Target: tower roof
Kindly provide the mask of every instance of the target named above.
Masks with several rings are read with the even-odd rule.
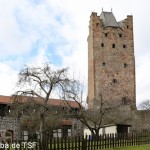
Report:
[[[111,27],[120,27],[118,22],[117,22],[115,17],[112,12],[106,12],[102,11],[102,14],[101,12],[100,17],[103,21],[104,26],[106,27],[110,26]]]

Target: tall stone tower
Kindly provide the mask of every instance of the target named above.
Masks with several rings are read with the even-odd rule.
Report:
[[[99,17],[97,13],[93,12],[90,17],[89,27],[88,46],[88,106],[92,108],[96,101],[100,101],[99,96],[101,94],[103,98],[103,101],[107,101],[114,104],[131,105],[135,105],[136,100],[135,91],[135,64],[134,51],[133,28],[133,20],[132,16],[127,16],[127,18],[119,22],[116,21],[115,17],[112,12],[105,12],[103,10]]]

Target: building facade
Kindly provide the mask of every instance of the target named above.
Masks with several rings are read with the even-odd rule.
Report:
[[[121,21],[117,22],[115,17],[112,12],[105,12],[103,10],[99,17],[97,13],[93,12],[90,17],[89,25],[88,48],[88,96],[87,101],[88,99],[88,106],[91,107],[100,99],[99,96],[101,94],[104,101],[110,102],[114,104],[124,104],[122,105],[130,104],[135,105],[136,101],[135,90],[135,65],[134,50],[133,27],[133,16],[127,16],[127,18]]]
[[[28,130],[29,126],[30,128],[30,129],[34,131],[31,126],[32,125],[33,125],[31,121],[30,123],[30,117],[31,116],[27,117],[27,120],[22,117],[20,118],[12,117],[11,114],[13,108],[11,108],[13,102],[11,96],[4,96],[0,95],[0,142],[6,142],[11,143],[17,140],[23,139],[24,140],[28,140],[29,135],[31,134]],[[67,102],[65,100],[57,99],[49,99],[48,104],[54,112],[60,112],[63,114],[59,124],[53,131],[53,137],[68,137],[72,136],[81,135],[82,133],[82,127],[80,121],[75,118],[72,114],[76,114],[79,110],[79,106],[75,101],[71,101]],[[37,130],[37,136],[39,132]],[[23,116],[26,118],[26,117],[24,114]],[[69,107],[68,108],[68,104],[69,104]],[[71,107],[71,110],[70,112],[70,108]],[[36,100],[36,99],[37,98],[33,99]],[[58,120],[54,121],[57,122],[57,121]],[[62,112],[64,111],[65,113]]]

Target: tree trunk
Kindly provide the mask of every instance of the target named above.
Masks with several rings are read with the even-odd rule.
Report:
[[[44,123],[44,115],[42,113],[40,116],[40,139],[42,143],[43,141],[43,135]]]
[[[98,139],[99,135],[99,130],[96,130],[95,133],[95,138]]]
[[[99,136],[99,129],[93,129],[95,130],[91,130],[91,131],[93,138],[96,138],[96,140]]]

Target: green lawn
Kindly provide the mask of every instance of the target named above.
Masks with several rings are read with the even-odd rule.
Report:
[[[131,147],[121,148],[116,148],[104,149],[107,150],[150,150],[150,144],[148,144],[146,145],[132,146]]]

